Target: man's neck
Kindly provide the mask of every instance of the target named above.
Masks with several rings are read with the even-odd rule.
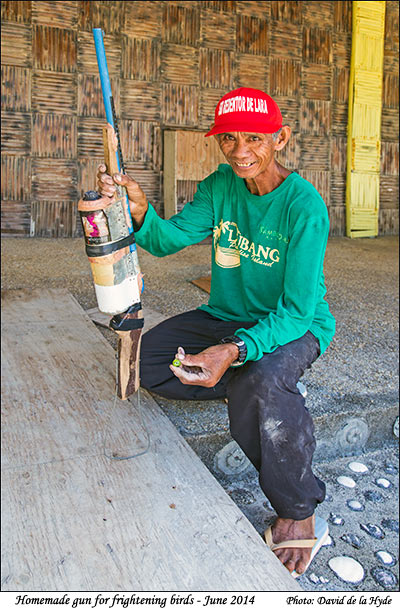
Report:
[[[280,164],[275,162],[272,168],[256,177],[249,179],[245,179],[245,183],[247,188],[252,194],[261,196],[270,193],[282,184],[282,183],[292,172]]]

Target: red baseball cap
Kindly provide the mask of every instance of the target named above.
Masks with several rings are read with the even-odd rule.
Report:
[[[276,102],[267,94],[260,90],[251,88],[241,87],[230,92],[224,95],[218,103],[216,107],[214,125],[205,136],[228,132],[274,133],[282,127],[282,116],[279,108]]]

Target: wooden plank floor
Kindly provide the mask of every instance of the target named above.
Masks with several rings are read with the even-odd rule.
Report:
[[[114,403],[115,358],[113,350],[70,294],[66,290],[5,290],[2,298],[2,591],[56,591],[211,590],[290,591],[301,589],[266,546],[251,525],[180,435],[148,393],[141,391],[142,417],[135,400]],[[150,434],[150,448],[146,454],[130,460],[110,460],[104,454],[138,452],[146,447],[146,434],[142,421]]]

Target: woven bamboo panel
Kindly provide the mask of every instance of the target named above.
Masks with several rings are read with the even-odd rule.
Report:
[[[52,27],[66,28],[71,29],[76,29],[78,18],[79,3],[75,1],[70,1],[64,0],[61,2],[45,1],[41,0],[32,2],[32,23],[44,25],[48,25],[50,22]],[[51,20],[48,19],[51,14]]]
[[[3,235],[10,236],[24,236],[30,234],[31,221],[30,208],[30,204],[26,202],[21,202],[2,200],[1,203],[1,230]]]
[[[193,47],[184,46],[175,44],[165,44],[163,50],[161,67],[162,79],[169,82],[175,82],[181,84],[198,84],[199,78],[199,51]]]
[[[346,32],[351,32],[352,24],[352,0],[342,0],[338,2],[333,2],[333,18],[334,28],[339,31]]]
[[[163,3],[162,32],[162,38],[167,42],[185,45],[195,46],[198,44],[200,36],[200,16],[198,10],[191,7],[191,3],[185,3],[186,6],[178,6],[170,2]]]
[[[241,86],[257,88],[263,90],[268,90],[267,81],[268,83],[268,63],[266,58],[261,56],[256,56],[248,54],[235,54],[236,66],[236,77],[235,81],[237,86]]]
[[[393,176],[381,175],[380,180],[380,207],[385,208],[393,209],[398,207],[399,197],[399,176]]]
[[[333,5],[336,4],[329,1],[324,1],[320,0],[317,2],[304,2],[302,8],[302,13],[303,23],[307,25],[318,25],[318,27],[329,28],[332,26],[333,18]]]
[[[296,24],[281,22],[280,21],[279,26],[270,30],[270,43],[269,47],[270,53],[273,56],[296,59],[300,61],[302,57],[302,38],[299,34],[299,26]]]
[[[197,87],[188,85],[168,84],[162,84],[162,119],[164,124],[170,126],[174,125],[179,126],[189,126],[193,127],[198,125],[199,115],[199,91]]]
[[[29,199],[31,179],[31,159],[25,155],[25,157],[2,155],[1,162],[1,198],[10,201],[23,201]]]
[[[31,107],[31,71],[26,68],[15,66],[8,66],[6,65],[1,67],[1,77],[2,91],[1,102],[3,110],[23,111],[30,111]]]
[[[154,123],[150,122],[130,120],[124,120],[120,122],[120,128],[123,157],[125,162],[133,161],[138,163],[151,164],[154,153]]]
[[[160,63],[160,41],[153,39],[141,39],[128,37],[124,37],[122,43],[122,74],[123,78],[150,81],[155,81],[159,79]]]
[[[76,201],[77,197],[77,163],[73,160],[38,158],[32,158],[32,197],[33,201]]]
[[[84,0],[79,2],[79,29],[84,30],[91,31],[93,27],[103,29],[103,31],[112,34],[118,34],[121,30],[123,22],[124,24],[125,8],[133,2],[115,1],[110,0],[106,2],[94,0]],[[138,1],[133,4],[140,4]]]
[[[91,32],[79,32],[78,37],[78,43],[77,66],[79,72],[87,74],[94,74],[98,75],[98,68],[95,49],[93,41],[93,36]],[[110,76],[119,76],[121,65],[121,46],[118,37],[110,35],[108,32],[104,37],[104,44],[106,52],[108,69]]]
[[[86,191],[91,190],[95,190],[98,188],[96,187],[97,179],[96,180],[98,164],[103,163],[103,160],[94,158],[81,158],[78,163],[78,198],[81,198]]]
[[[385,107],[396,109],[399,107],[399,74],[386,73],[383,77],[383,103]]]
[[[7,219],[7,229],[30,235],[77,235],[76,212],[69,215],[68,204],[81,192],[94,187],[96,168],[103,156],[102,129],[104,122],[104,109],[92,32],[93,26],[103,28],[107,59],[126,163],[142,177],[160,213],[163,208],[161,193],[163,171],[162,130],[208,130],[213,122],[216,103],[231,88],[245,86],[263,89],[272,95],[280,105],[284,121],[292,127],[292,138],[277,158],[289,168],[311,173],[330,205],[331,235],[343,235],[345,179],[352,13],[352,0],[314,2],[309,0],[230,1],[137,0],[133,2],[93,0],[41,1],[2,1],[2,116],[3,120],[2,159],[4,214]],[[385,178],[398,175],[398,2],[386,1],[386,15],[382,122],[376,121],[376,113],[367,108],[371,91],[376,91],[376,82],[359,82],[357,113],[373,135],[381,135],[380,169]],[[376,18],[364,23],[365,36],[372,38],[357,65],[372,68],[377,60],[372,31]],[[179,201],[189,201],[198,178],[189,177],[178,181]],[[359,165],[377,163],[377,156],[366,157],[368,144],[354,147],[354,157]],[[399,220],[385,207],[385,216],[380,215],[380,228],[390,232]],[[391,192],[388,186],[380,187],[385,206]],[[60,183],[66,194],[54,193],[54,185]],[[15,215],[9,214],[14,201]],[[32,225],[28,217],[32,205]],[[45,228],[46,221],[55,227]]]
[[[63,74],[45,71],[33,71],[32,76],[32,110],[37,111],[51,113],[72,114],[76,114],[77,106],[77,79],[76,75],[68,74]]]
[[[181,211],[186,203],[192,201],[198,185],[200,181],[188,180],[177,180],[177,207],[177,212]]]
[[[282,116],[283,124],[288,124],[291,128],[293,133],[298,133],[299,129],[299,105],[296,99],[291,96],[281,96],[275,95],[274,99],[277,103],[281,111]]]
[[[29,24],[31,21],[31,2],[23,1],[11,1],[3,0],[1,3],[1,17],[2,21],[13,21],[19,23],[25,23]]]
[[[351,54],[351,43],[352,39],[351,34],[344,32],[339,32],[333,31],[333,55],[335,59],[335,65],[341,67],[350,68]]]
[[[348,99],[349,73],[349,69],[342,67],[335,67],[333,74],[333,80],[332,99],[340,103],[346,103]]]
[[[75,235],[77,215],[76,214],[76,201],[45,201],[43,202],[33,202],[31,208],[31,219],[32,228],[35,236],[55,238],[67,237]]]
[[[149,200],[155,205],[156,209],[160,210],[161,177],[159,172],[148,169],[144,169],[137,167],[132,163],[127,163],[126,166],[127,173],[138,182]]]
[[[330,141],[328,137],[300,135],[301,148],[300,167],[307,170],[310,169],[329,170],[330,166]]]
[[[262,19],[269,19],[270,15],[270,2],[263,0],[259,0],[255,2],[251,0],[239,0],[236,4],[236,10],[237,14],[248,15]]]
[[[32,32],[30,26],[22,25],[15,23],[5,23],[2,25],[1,40],[1,61],[2,65],[22,66],[31,67],[32,63]]]
[[[399,175],[399,141],[395,142],[381,142],[381,174],[392,175]]]
[[[201,13],[201,22],[200,39],[201,45],[207,48],[219,48],[227,50],[234,50],[236,41],[236,19],[235,15],[228,13],[218,12],[211,10],[203,10]]]
[[[283,150],[277,153],[277,160],[286,167],[292,169],[297,170],[299,166],[300,161],[301,149],[300,143],[299,136],[294,133],[292,133],[290,138]]]
[[[311,183],[317,190],[320,194],[328,207],[330,203],[330,172],[328,171],[306,169],[302,169],[298,171],[300,175]]]
[[[77,149],[79,158],[92,157],[102,161],[104,156],[103,149],[103,139],[102,128],[104,127],[105,123],[104,119],[84,117],[78,117],[78,132]]]
[[[49,157],[73,159],[77,157],[77,121],[75,116],[51,114],[43,114],[35,113],[32,118],[32,155],[42,157]]]
[[[302,75],[302,82],[304,95],[306,98],[318,100],[330,100],[332,96],[332,68],[329,66],[324,66],[313,64],[307,66],[303,66]]]
[[[144,120],[149,120],[160,121],[160,101],[161,93],[159,84],[154,84],[143,82],[123,79],[121,82],[121,101],[122,115],[124,118],[139,117]]]
[[[233,88],[233,53],[220,49],[201,49],[199,59],[200,86],[204,87],[223,88],[228,90]]]
[[[299,1],[293,0],[280,0],[276,1],[272,0],[271,3],[271,17],[276,20],[287,21],[293,23],[301,23],[302,17],[301,9],[303,2],[300,0]]]
[[[379,234],[385,234],[398,235],[399,231],[399,209],[387,209],[383,208],[379,210]]]
[[[238,52],[247,53],[251,53],[257,55],[268,55],[268,34],[267,21],[243,14],[237,17],[236,47]]]
[[[270,59],[269,72],[269,88],[271,95],[277,95],[286,96],[297,95],[300,89],[301,77],[301,66],[300,62],[290,59],[274,57]]]
[[[332,61],[332,34],[330,30],[322,29],[318,27],[308,27],[303,29],[303,60],[312,63],[329,65]]]
[[[334,236],[343,236],[345,230],[346,216],[345,211],[345,207],[335,206],[330,205],[328,209],[328,212],[330,224],[330,230],[329,235],[333,237]]]
[[[201,89],[200,92],[199,124],[200,129],[209,130],[214,121],[215,115],[215,109],[217,104],[220,99],[226,92],[226,90],[214,89]]]
[[[332,102],[318,99],[310,99],[302,98],[300,106],[300,131],[304,134],[317,134],[315,135],[329,134],[331,123],[331,103]]]
[[[78,116],[105,118],[104,106],[101,88],[100,77],[97,75],[90,75],[80,74],[78,77]],[[120,112],[120,90],[119,79],[115,78],[111,78],[110,80],[117,117]]]
[[[77,55],[76,36],[75,32],[69,30],[39,25],[35,25],[33,29],[32,47],[33,61],[34,68],[41,70],[50,70],[60,72],[67,72],[71,73],[76,71],[76,59]]]
[[[8,111],[3,111],[1,114],[2,133],[1,144],[1,149],[2,153],[21,155],[25,154],[29,154],[31,146],[31,118],[30,114],[20,113]]]
[[[221,12],[229,12],[227,13],[235,12],[236,8],[236,0],[203,0],[201,3],[202,8],[208,9]]]
[[[332,134],[337,135],[346,135],[347,133],[348,104],[344,103],[332,102],[331,109],[331,119],[332,121],[331,126]]]
[[[382,140],[391,141],[398,141],[399,127],[399,116],[398,109],[389,109],[384,107],[382,111],[381,136]]]
[[[331,168],[333,172],[345,173],[347,165],[347,138],[338,136],[333,136],[331,139]]]
[[[343,215],[345,216],[346,187],[346,172],[339,172],[331,171],[331,194],[330,205],[338,207],[341,206],[343,207]],[[343,236],[343,233],[339,234]]]
[[[124,2],[125,16],[124,20],[123,31],[130,36],[138,37],[161,38],[162,13],[163,7],[161,2],[149,2],[148,0],[138,1],[132,2]]]

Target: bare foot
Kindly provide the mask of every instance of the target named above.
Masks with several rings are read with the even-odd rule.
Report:
[[[303,520],[297,521],[289,519],[277,518],[272,528],[272,537],[275,544],[285,541],[300,539],[311,539],[315,538],[315,514]],[[290,572],[295,571],[299,575],[304,572],[311,557],[311,547],[309,548],[284,548],[274,551],[275,554],[284,565]]]

